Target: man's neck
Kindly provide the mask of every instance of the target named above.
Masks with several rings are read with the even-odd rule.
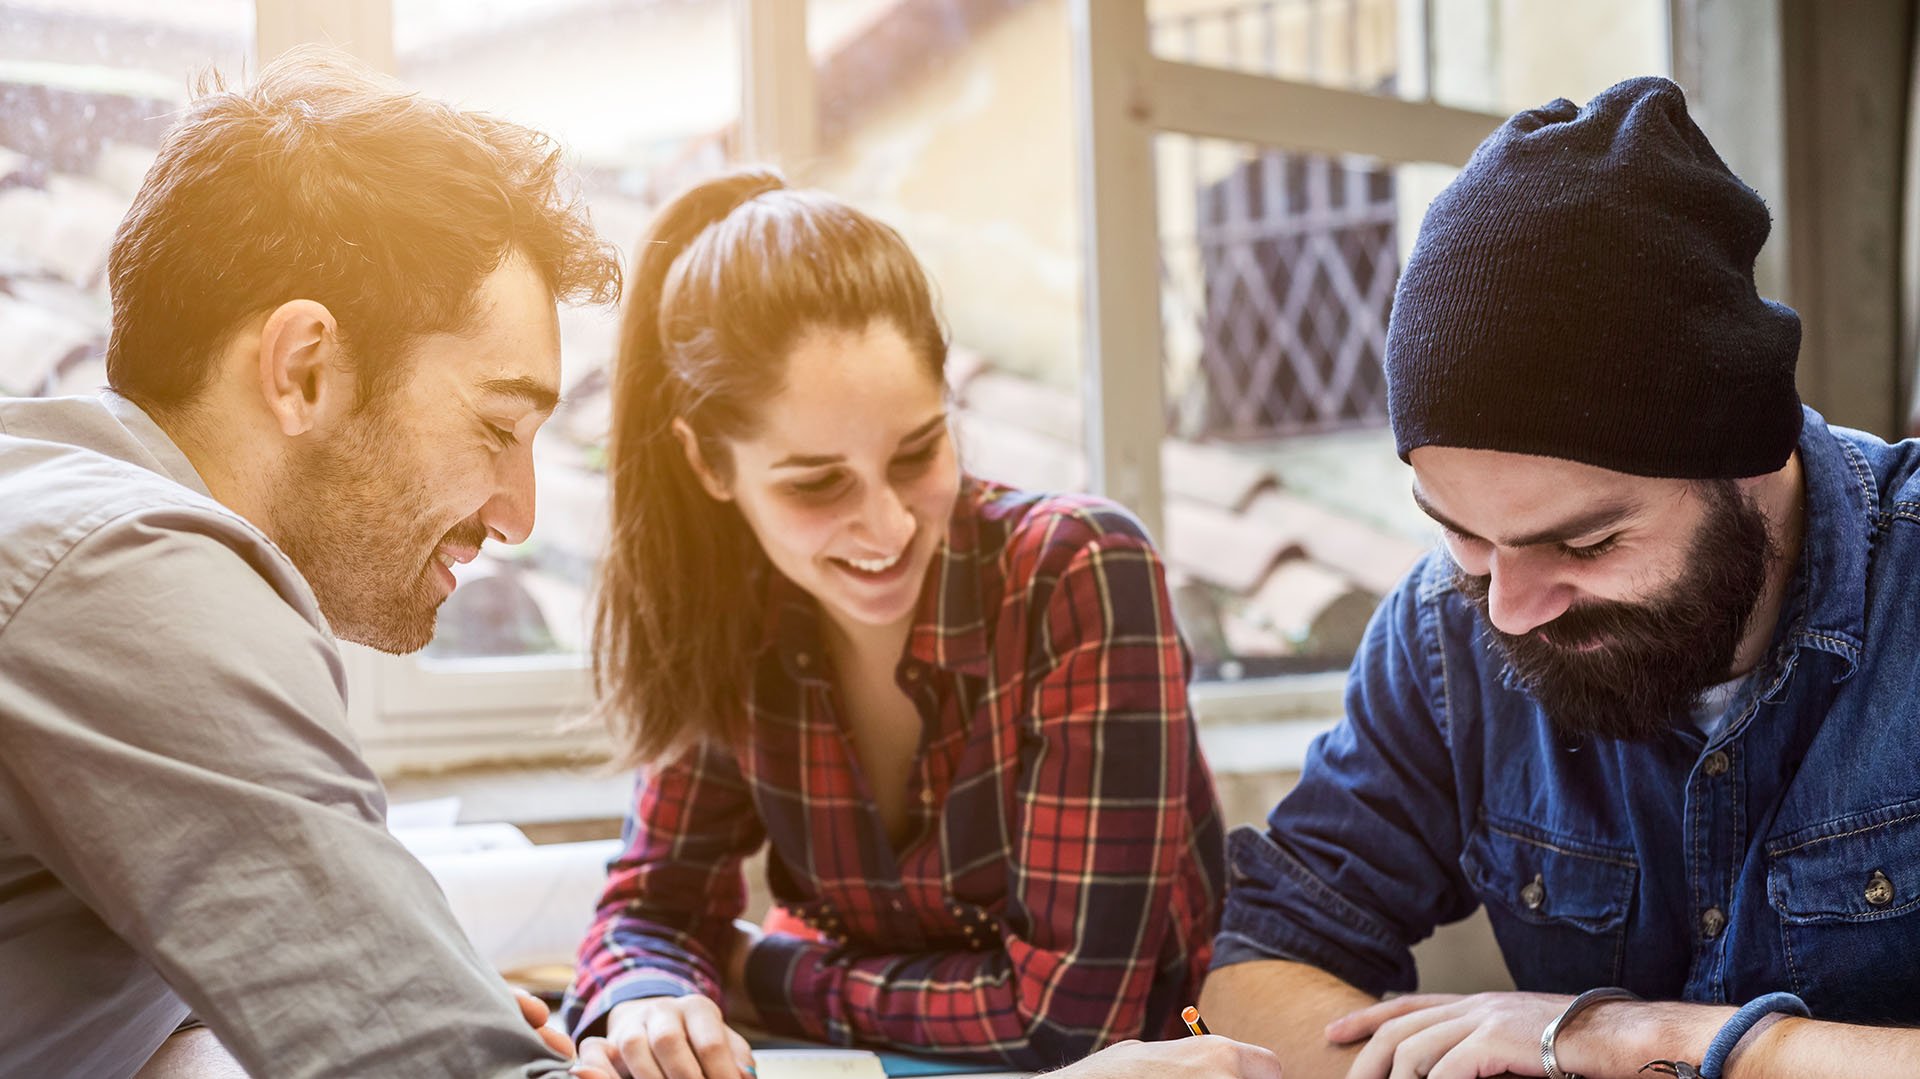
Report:
[[[1766,479],[1753,496],[1767,519],[1775,550],[1767,574],[1767,580],[1737,651],[1730,677],[1741,677],[1753,671],[1765,658],[1774,636],[1793,578],[1799,567],[1804,540],[1805,514],[1804,476],[1799,454],[1795,451],[1784,468]]]
[[[244,469],[234,467],[236,459],[247,455],[233,453],[233,447],[242,441],[229,432],[217,431],[188,413],[150,414],[151,418],[187,458],[214,499],[273,537],[272,523],[258,478],[271,468],[265,461],[254,460]]]

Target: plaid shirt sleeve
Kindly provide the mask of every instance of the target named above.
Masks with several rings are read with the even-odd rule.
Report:
[[[701,994],[723,1001],[716,959],[731,940],[732,920],[744,910],[746,898],[741,861],[764,841],[764,831],[745,781],[731,755],[722,748],[701,745],[665,766],[643,772],[636,787],[636,807],[626,822],[621,852],[609,864],[609,875],[594,922],[581,947],[562,1019],[576,1039],[601,1031],[608,1012],[618,1003],[647,996]]]
[[[1187,668],[1159,558],[1129,518],[1102,515],[1092,523],[1113,528],[1067,548],[1071,560],[1060,566],[1061,535],[1077,518],[1057,518],[1034,552],[1016,552],[1010,576],[1032,582],[1034,601],[1024,683],[998,689],[1027,694],[1014,780],[1019,804],[1011,838],[1009,904],[1001,915],[999,950],[905,955],[843,955],[825,943],[771,936],[751,953],[746,981],[767,1027],[839,1044],[856,1041],[978,1054],[1024,1069],[1060,1065],[1115,1041],[1163,1033],[1143,1030],[1156,963],[1170,924],[1207,917],[1207,912],[1177,910],[1175,883],[1192,839],[1185,810],[1195,741],[1186,699]]]

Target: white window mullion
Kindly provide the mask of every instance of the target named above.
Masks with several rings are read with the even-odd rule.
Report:
[[[346,50],[374,70],[389,74],[396,72],[392,0],[256,0],[256,58],[261,65],[295,45],[310,43],[330,44]]]
[[[1152,63],[1145,0],[1073,0],[1075,113],[1082,198],[1085,336],[1083,371],[1085,425],[1090,487],[1134,511],[1155,538],[1164,541],[1160,444],[1165,425],[1159,241],[1155,200],[1153,130],[1145,97]]]
[[[802,169],[818,153],[818,112],[813,63],[807,40],[807,6],[804,0],[737,0],[741,46],[741,152],[746,161],[776,165],[786,170]]]

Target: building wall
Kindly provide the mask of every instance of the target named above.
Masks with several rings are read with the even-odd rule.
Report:
[[[993,23],[974,44],[946,66],[897,91],[856,132],[801,175],[806,182],[830,189],[900,228],[934,278],[956,340],[985,353],[999,364],[1065,386],[1077,380],[1080,348],[1078,186],[1071,118],[1070,41],[1064,0],[1039,0]]]

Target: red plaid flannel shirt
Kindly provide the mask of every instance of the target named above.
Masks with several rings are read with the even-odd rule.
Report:
[[[1094,497],[1022,494],[969,478],[928,581],[897,676],[928,728],[912,773],[913,839],[896,855],[870,799],[837,710],[814,601],[777,574],[769,590],[767,646],[751,668],[744,744],[702,746],[644,774],[595,922],[583,944],[565,1018],[578,1037],[597,1030],[614,1004],[642,996],[699,992],[722,999],[715,959],[746,902],[741,860],[770,841],[768,878],[776,902],[817,931],[809,936],[771,935],[749,956],[746,991],[768,1030],[827,1042],[942,1050],[1032,1068],[1060,1065],[1120,1039],[1177,1034],[1179,1009],[1198,995],[1222,896],[1224,848],[1218,805],[1186,700],[1187,665],[1158,556],[1130,515]]]

